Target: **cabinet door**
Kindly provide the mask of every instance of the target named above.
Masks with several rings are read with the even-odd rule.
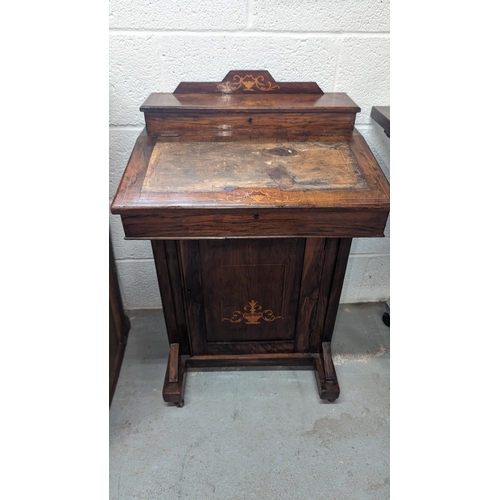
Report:
[[[294,351],[298,307],[305,243],[303,238],[281,239],[242,239],[185,241],[180,242],[184,282],[184,289],[192,350],[194,354],[272,352]]]

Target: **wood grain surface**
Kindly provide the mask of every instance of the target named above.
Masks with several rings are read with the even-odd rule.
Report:
[[[252,93],[253,94],[270,93],[274,94],[301,93],[322,93],[321,89],[316,82],[276,82],[267,70],[232,70],[225,76],[221,82],[181,82],[173,93],[211,93],[236,94]]]
[[[356,113],[361,110],[346,93],[302,94],[276,95],[277,94],[239,95],[186,94],[152,93],[139,108],[144,112],[161,112],[168,113],[173,112],[210,111],[214,112],[231,110],[237,112],[245,111],[269,113],[286,111],[316,113],[324,112],[333,113]]]

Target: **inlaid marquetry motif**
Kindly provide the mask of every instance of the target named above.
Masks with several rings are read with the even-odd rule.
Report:
[[[233,323],[239,323],[245,320],[247,325],[256,325],[260,324],[260,320],[263,320],[267,322],[272,322],[278,319],[283,319],[283,316],[275,316],[272,310],[268,309],[263,311],[261,306],[255,300],[251,300],[243,309],[243,311],[237,310],[233,312],[231,318],[222,318],[222,321],[229,321]]]
[[[232,92],[238,90],[243,87],[243,91],[254,91],[254,87],[261,91],[270,91],[279,90],[281,86],[274,84],[270,81],[265,82],[265,80],[263,76],[254,77],[253,75],[245,75],[243,78],[239,75],[234,75],[233,79],[236,83],[228,82],[218,85],[218,89],[224,92]]]
[[[287,195],[282,193],[278,196],[274,196],[268,193],[261,190],[239,190],[238,192],[232,193],[226,197],[226,200],[235,203],[249,201],[257,203],[264,203],[268,202],[275,203],[286,202],[290,199]]]

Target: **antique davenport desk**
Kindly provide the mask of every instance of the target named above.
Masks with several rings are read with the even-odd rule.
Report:
[[[186,370],[191,367],[286,366],[308,366],[315,371],[320,398],[334,401],[340,392],[332,358],[331,341],[352,237],[382,237],[389,209],[389,185],[363,137],[354,129],[355,115],[361,110],[345,93],[323,93],[316,83],[277,83],[267,71],[230,71],[221,83],[181,83],[173,93],[152,93],[142,106],[146,127],[137,140],[110,210],[121,217],[127,239],[151,239],[170,348],[163,391],[164,400],[182,406]]]

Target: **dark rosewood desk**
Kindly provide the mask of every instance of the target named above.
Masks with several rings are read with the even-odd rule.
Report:
[[[353,127],[359,107],[344,93],[323,93],[316,83],[277,83],[267,71],[231,71],[221,83],[181,83],[173,94],[152,94],[142,106],[146,127],[138,138],[111,207],[112,214],[120,214],[127,239],[151,239],[170,347],[163,393],[164,400],[182,406],[184,374],[189,367],[284,366],[307,366],[315,370],[320,398],[334,401],[339,395],[339,386],[332,360],[331,343],[352,237],[382,237],[389,210],[389,185],[362,136]]]
[[[387,137],[390,138],[390,106],[373,106],[371,112],[371,118],[382,127]],[[382,319],[386,326],[390,326],[390,298],[386,304],[387,311],[383,312]]]

